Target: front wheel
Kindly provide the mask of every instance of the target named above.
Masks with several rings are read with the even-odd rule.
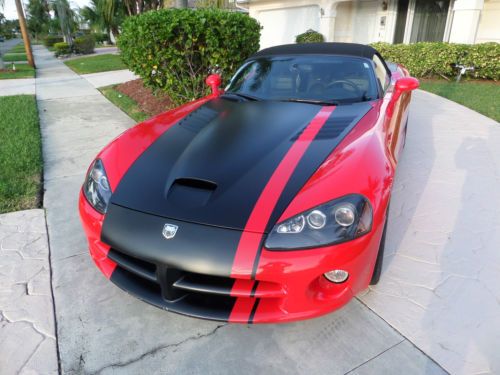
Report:
[[[387,210],[385,223],[381,240],[375,265],[374,269],[370,283],[370,285],[376,285],[379,281],[381,276],[382,270],[383,261],[385,246],[386,238],[386,234],[388,219],[389,207]]]

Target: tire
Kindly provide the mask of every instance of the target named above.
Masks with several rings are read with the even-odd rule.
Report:
[[[383,263],[384,254],[386,238],[386,234],[388,219],[389,208],[388,207],[386,215],[386,219],[380,244],[377,257],[374,268],[372,276],[370,283],[370,285],[376,285],[379,281],[381,276]]]
[[[407,136],[408,127],[408,124],[409,118],[408,118],[405,124],[404,135],[403,150],[406,146]]]

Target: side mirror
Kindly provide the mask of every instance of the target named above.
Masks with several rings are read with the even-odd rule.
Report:
[[[419,82],[416,78],[410,77],[405,77],[397,80],[395,86],[395,91],[399,91],[400,93],[414,90],[418,88],[419,88]]]
[[[214,95],[218,95],[220,92],[219,86],[221,85],[222,81],[221,76],[217,74],[211,74],[206,78],[205,83],[209,86],[211,87],[212,93]]]
[[[392,116],[396,103],[402,94],[402,93],[411,91],[417,89],[419,86],[419,82],[416,78],[410,77],[404,77],[397,80],[395,84],[394,90],[389,104],[387,108],[387,115]]]

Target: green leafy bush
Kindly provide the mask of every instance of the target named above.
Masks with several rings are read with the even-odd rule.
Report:
[[[78,54],[90,54],[94,52],[95,44],[95,40],[93,36],[91,35],[85,35],[74,40],[73,45],[74,52]]]
[[[47,47],[51,47],[56,43],[63,42],[64,40],[62,36],[51,35],[47,35],[43,40],[43,44]]]
[[[396,44],[378,43],[372,44],[381,54],[386,60],[399,63],[406,67],[414,77],[429,77],[441,75],[449,77],[457,75],[457,70],[453,68],[453,64],[462,64],[476,67],[475,72],[468,72],[466,75],[477,78],[500,80],[500,44],[496,43],[488,43],[472,45],[446,43],[442,42],[421,42],[412,44]]]
[[[296,43],[317,43],[324,42],[324,36],[320,33],[311,29],[310,29],[305,32],[296,36]]]
[[[209,91],[204,82],[207,75],[214,70],[221,71],[224,79],[228,78],[243,61],[259,49],[260,27],[256,20],[244,14],[214,9],[164,9],[127,18],[122,26],[122,31],[118,43],[124,63],[135,73],[141,76],[147,86],[165,91],[174,103],[179,104],[206,95]]]
[[[96,42],[97,43],[101,43],[108,42],[109,40],[109,38],[107,34],[105,33],[95,33],[91,35],[93,35]]]
[[[63,42],[59,42],[54,44],[55,52],[54,52],[56,57],[65,55],[69,55],[71,53],[71,49],[68,43]]]

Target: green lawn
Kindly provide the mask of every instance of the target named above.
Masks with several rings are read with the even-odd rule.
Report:
[[[18,44],[10,49],[7,53],[23,53],[25,52],[25,48],[23,43],[19,44]]]
[[[140,110],[139,106],[134,100],[127,96],[115,90],[115,85],[103,87],[99,89],[104,96],[123,111],[136,121],[141,122],[151,117],[151,116],[144,112]]]
[[[40,206],[41,201],[42,185],[41,181],[42,169],[41,140],[37,107],[35,97],[30,95],[0,97],[0,138],[1,142],[0,153],[0,213],[35,208]]]
[[[463,81],[459,83],[451,82],[440,80],[421,80],[420,85],[421,89],[431,92],[461,104],[495,120],[500,122],[500,84],[493,82],[467,81]]]
[[[27,61],[27,58],[26,53],[6,53],[6,54],[2,56],[2,57],[5,62],[20,61]]]
[[[32,67],[27,64],[15,64],[16,70],[11,70],[12,66],[12,64],[8,63],[10,64],[6,64],[6,70],[2,71],[0,71],[0,80],[3,79],[27,78],[34,78],[35,76],[35,71]]]
[[[65,64],[74,71],[79,74],[84,74],[108,71],[127,69],[125,65],[121,60],[119,55],[106,54],[87,57],[83,57],[71,60],[65,61]]]

